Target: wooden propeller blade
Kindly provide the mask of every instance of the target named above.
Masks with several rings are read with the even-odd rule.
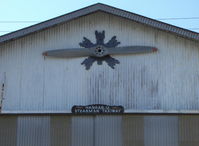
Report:
[[[109,54],[134,54],[145,53],[149,53],[156,52],[157,50],[157,48],[148,46],[125,46],[123,47],[109,48],[108,50]]]
[[[157,48],[148,46],[126,46],[124,47],[108,48],[104,48],[106,53],[100,56],[95,52],[95,48],[89,48],[91,49],[85,48],[80,48],[66,49],[52,50],[44,52],[43,55],[46,56],[52,57],[65,58],[80,57],[89,56],[102,57],[107,55],[116,54],[132,54],[147,53],[156,52],[157,50]],[[107,49],[107,53],[106,51]]]
[[[56,57],[61,58],[65,58],[80,57],[89,56],[91,55],[91,51],[90,53],[89,49],[83,48],[76,48],[72,49],[65,49],[53,50],[47,51],[42,54],[45,56]]]

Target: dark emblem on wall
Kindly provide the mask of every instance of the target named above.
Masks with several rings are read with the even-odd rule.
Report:
[[[110,54],[109,49],[113,48],[119,45],[121,43],[117,41],[116,36],[114,36],[106,43],[104,43],[105,35],[105,31],[100,32],[96,31],[95,32],[96,42],[95,44],[91,42],[88,38],[84,37],[82,42],[78,44],[82,47],[90,49],[91,53],[92,51],[94,55],[90,56],[81,63],[83,66],[84,64],[87,70],[90,69],[90,68],[95,61],[96,61],[98,65],[102,65],[103,61],[107,63],[113,70],[115,66],[115,65],[121,63],[118,60],[110,56]]]
[[[124,109],[123,106],[112,106],[100,104],[92,104],[94,105],[80,106],[76,106],[76,105],[72,107],[72,113],[77,114],[119,114],[124,113]]]
[[[86,70],[89,70],[95,61],[98,65],[102,65],[104,61],[105,62],[113,69],[115,68],[115,65],[121,63],[116,59],[111,56],[112,55],[132,54],[144,53],[148,53],[157,51],[157,48],[149,46],[125,46],[119,47],[117,46],[121,43],[116,39],[116,36],[113,36],[109,41],[105,43],[104,41],[105,37],[105,31],[99,32],[100,31],[95,31],[96,43],[91,42],[88,38],[84,37],[83,36],[83,41],[79,43],[80,46],[85,48],[73,48],[54,50],[47,51],[42,54],[45,56],[55,57],[64,58],[78,57],[82,57],[86,56],[87,57],[81,64],[85,66]]]

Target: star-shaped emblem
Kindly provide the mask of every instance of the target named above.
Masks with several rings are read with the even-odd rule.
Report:
[[[108,54],[108,50],[109,48],[113,48],[119,45],[121,43],[116,40],[116,36],[114,36],[106,43],[104,43],[105,35],[105,31],[100,32],[96,31],[95,30],[96,42],[95,44],[91,42],[88,38],[84,37],[82,42],[78,44],[82,47],[90,49],[93,53],[93,56],[90,56],[84,60],[81,64],[85,66],[87,71],[90,68],[95,61],[96,61],[98,65],[102,65],[103,61],[106,62],[113,70],[115,67],[115,65],[121,63],[118,60],[112,57]]]

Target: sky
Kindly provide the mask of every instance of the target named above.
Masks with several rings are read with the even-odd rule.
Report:
[[[14,31],[27,27],[52,18],[62,15],[96,3],[102,3],[107,4],[111,6],[129,11],[138,14],[154,19],[169,18],[186,18],[186,19],[162,20],[161,21],[177,26],[194,31],[199,33],[199,0],[0,0],[0,36],[8,33]],[[193,18],[191,19],[187,19],[188,18]]]

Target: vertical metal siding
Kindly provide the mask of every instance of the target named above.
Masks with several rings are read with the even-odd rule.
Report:
[[[73,105],[100,104],[123,105],[126,111],[147,111],[151,110],[174,111],[180,112],[184,111],[195,110],[199,109],[199,91],[198,93],[199,79],[198,77],[199,71],[197,67],[199,64],[199,50],[198,43],[147,27],[125,19],[100,12],[95,13],[43,31],[1,45],[0,54],[0,68],[1,72],[6,72],[6,79],[5,98],[2,112],[69,112]],[[158,53],[120,56],[113,56],[121,62],[113,71],[105,62],[101,65],[94,64],[88,72],[80,63],[85,59],[84,57],[69,59],[44,58],[41,54],[46,50],[66,48],[74,48],[78,47],[84,36],[95,42],[94,30],[105,30],[106,34],[105,41],[108,41],[112,36],[116,35],[122,46],[133,45],[146,45],[155,46],[159,49]]]
[[[44,69],[43,62],[43,57],[39,55],[37,55],[42,53],[42,48],[38,46],[44,41],[40,39],[38,41],[35,35],[30,36],[26,38],[25,37],[23,41],[27,42],[22,45],[22,49],[21,66],[21,77],[22,75],[21,82],[21,86],[20,90],[21,92],[20,97],[20,101],[21,105],[20,110],[25,111],[31,111],[32,109],[36,109],[41,111],[43,108],[43,90],[44,76],[43,67]],[[35,43],[31,40],[36,40],[36,43]]]
[[[94,135],[95,137],[94,128],[94,117],[90,116],[74,116],[76,117],[72,117],[71,136],[71,146],[94,146],[95,144]]]
[[[199,134],[198,130],[199,126],[199,115],[194,115],[185,116],[179,115],[168,116],[160,115],[125,115],[115,116],[111,115],[87,116],[40,116],[28,116],[30,115],[22,116],[8,116],[0,116],[0,145],[3,146],[73,146],[102,146],[100,145],[109,146],[159,146],[198,146],[199,142]]]
[[[50,117],[46,116],[20,116],[19,118],[18,116],[17,129],[17,146],[49,146],[50,144]]]
[[[50,146],[71,146],[71,117],[69,116],[51,116],[50,119]]]
[[[186,145],[193,146],[198,146],[199,144],[199,120],[198,116],[183,116],[179,117],[179,146],[188,146]]]
[[[178,117],[166,116],[147,116],[145,117],[144,118],[144,139],[145,145],[150,146],[178,146],[178,133],[179,135],[178,126]]]
[[[6,76],[5,83],[4,97],[3,104],[2,106],[6,105],[5,106],[2,110],[5,108],[7,111],[18,110],[19,110],[20,106],[20,89],[21,83],[20,85],[21,77],[21,46],[20,42],[14,42],[16,41],[3,45],[5,46],[1,46],[1,50],[0,54],[2,54],[0,58],[0,69],[3,74],[4,72]],[[17,46],[17,50],[16,48]],[[7,106],[8,105],[10,106]]]
[[[95,126],[95,138],[94,136],[95,142],[94,146],[121,146],[122,144],[122,125],[122,116],[112,116],[108,115],[110,116],[96,116],[95,120],[94,118]]]
[[[144,117],[142,116],[122,116],[122,142],[124,146],[144,146],[144,135],[145,137],[144,132]]]
[[[17,116],[1,116],[0,119],[0,146],[17,146],[17,139],[16,141],[17,133]]]

